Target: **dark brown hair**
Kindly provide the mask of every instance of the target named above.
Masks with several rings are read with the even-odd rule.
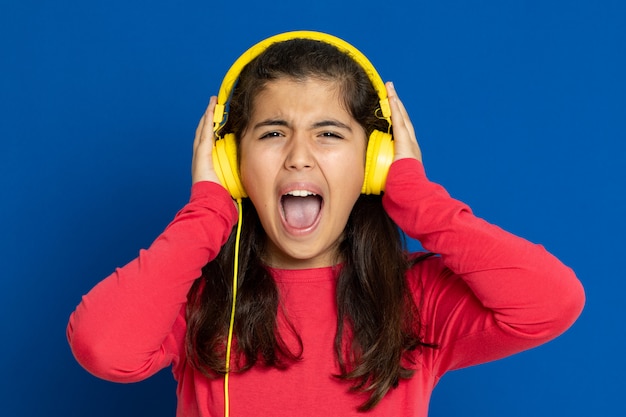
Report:
[[[366,394],[368,398],[359,408],[362,412],[373,408],[390,389],[398,385],[400,379],[411,377],[414,371],[413,352],[423,346],[433,346],[423,342],[420,336],[421,326],[418,308],[409,291],[405,275],[412,262],[407,257],[402,233],[383,209],[381,196],[361,195],[354,206],[346,226],[337,258],[341,263],[336,292],[338,309],[337,330],[334,343],[340,372],[336,377],[349,382],[353,391]],[[301,80],[310,78],[337,82],[347,110],[369,134],[375,129],[387,131],[387,122],[377,117],[378,96],[365,72],[353,59],[330,44],[308,39],[295,39],[271,45],[243,69],[230,100],[229,116],[222,132],[231,132],[239,139],[249,123],[255,98],[269,82],[282,78]],[[236,342],[234,353],[238,371],[244,371],[257,364],[283,368],[300,359],[303,347],[296,328],[290,324],[287,330],[296,336],[300,347],[291,350],[277,326],[279,314],[289,324],[289,312],[282,310],[277,285],[261,261],[265,248],[266,236],[253,205],[247,198],[243,203],[243,226],[240,249],[238,294],[234,331]],[[225,344],[229,323],[235,238],[234,231],[216,258],[205,266],[202,277],[195,282],[188,295],[187,318],[187,352],[192,364],[210,378],[225,372]]]

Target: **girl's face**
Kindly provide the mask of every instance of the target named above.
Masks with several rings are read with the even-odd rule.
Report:
[[[336,252],[350,213],[360,193],[364,178],[364,163],[367,138],[363,129],[343,107],[337,83],[312,79],[302,81],[280,79],[272,82],[255,98],[251,120],[240,141],[240,170],[243,184],[258,213],[260,220],[268,238],[265,262],[274,267],[289,269],[311,268],[329,266],[336,262]]]

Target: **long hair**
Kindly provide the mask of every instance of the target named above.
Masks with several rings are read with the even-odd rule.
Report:
[[[383,209],[381,196],[360,195],[350,215],[336,257],[341,264],[336,291],[338,309],[337,330],[334,342],[340,372],[336,377],[349,383],[354,392],[367,394],[368,398],[358,409],[364,411],[371,409],[402,379],[410,378],[414,372],[413,356],[419,348],[430,345],[422,341],[419,310],[408,288],[405,275],[412,263],[407,256],[402,233]],[[346,108],[368,135],[375,129],[387,131],[387,122],[377,117],[379,98],[364,70],[351,58],[330,44],[309,39],[294,39],[273,44],[244,68],[231,97],[228,120],[222,131],[234,133],[238,141],[249,124],[255,98],[269,82],[283,78],[302,80],[310,78],[337,82]],[[239,282],[234,330],[236,345],[234,353],[238,371],[245,371],[260,362],[266,366],[284,368],[301,358],[303,346],[297,330],[289,321],[289,311],[282,311],[277,285],[261,261],[265,248],[266,236],[253,205],[244,199],[244,227],[241,235]],[[215,259],[208,263],[188,294],[186,347],[191,363],[210,378],[226,372],[224,360],[232,290],[234,231]],[[278,326],[279,317],[299,343],[298,347],[288,346]]]

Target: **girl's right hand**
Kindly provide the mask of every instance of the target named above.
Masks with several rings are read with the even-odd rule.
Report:
[[[209,181],[221,184],[213,166],[212,154],[214,145],[213,116],[217,100],[217,96],[211,96],[208,106],[197,127],[193,147],[192,170],[192,184],[202,181]]]

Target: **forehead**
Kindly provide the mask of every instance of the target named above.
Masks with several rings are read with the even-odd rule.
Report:
[[[342,113],[346,116],[351,116],[345,103],[340,82],[335,80],[327,80],[309,77],[304,79],[282,78],[267,82],[252,100],[252,118],[257,118],[265,114],[278,111],[289,113],[298,111],[315,112],[313,113],[325,112]]]

